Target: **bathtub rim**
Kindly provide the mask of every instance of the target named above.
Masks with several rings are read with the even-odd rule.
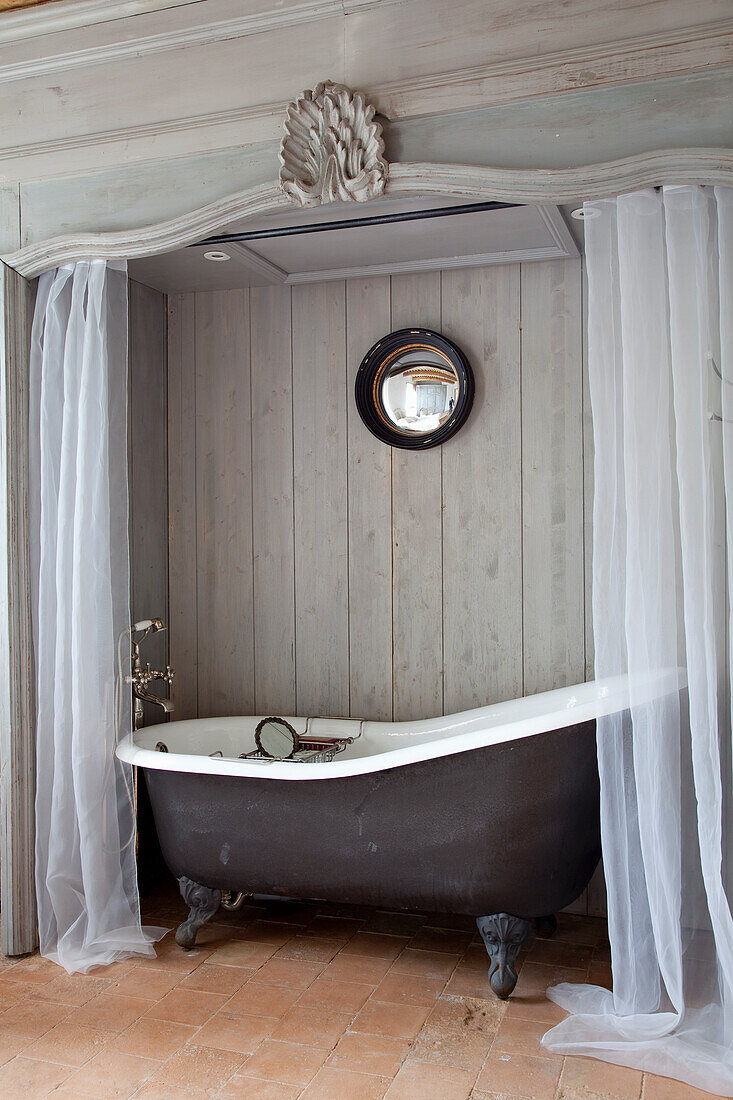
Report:
[[[392,738],[423,736],[419,742],[388,747],[381,751],[353,758],[338,758],[328,763],[313,764],[278,761],[267,763],[173,751],[161,752],[136,743],[134,734],[129,734],[117,745],[116,754],[121,760],[132,765],[159,770],[293,781],[326,780],[371,773],[521,739],[576,725],[641,705],[655,698],[685,688],[687,675],[683,669],[668,669],[630,681],[627,675],[591,681],[432,719],[397,723],[364,721],[364,732],[383,736],[387,745]],[[429,739],[428,733],[439,734],[451,725],[469,725],[473,727],[466,732]],[[193,722],[235,721],[242,718],[255,721],[259,716],[246,715],[227,718],[185,720]],[[502,724],[490,725],[490,718],[502,709],[507,712]],[[168,743],[174,742],[176,722],[166,726]],[[147,735],[162,728],[155,726],[138,733]],[[483,728],[475,728],[485,717],[488,724]],[[543,700],[545,704],[538,714],[537,707]]]

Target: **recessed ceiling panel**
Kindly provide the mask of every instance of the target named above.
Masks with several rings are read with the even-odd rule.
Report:
[[[338,204],[314,210],[287,211],[229,226],[225,234],[246,233],[247,239],[239,241],[217,241],[158,256],[129,262],[130,277],[168,293],[329,280],[453,267],[560,258],[577,255],[577,248],[560,211],[554,206],[520,206],[478,210],[458,199],[428,198],[372,201],[368,205]],[[330,225],[383,215],[440,211],[451,207],[451,213],[373,225]]]

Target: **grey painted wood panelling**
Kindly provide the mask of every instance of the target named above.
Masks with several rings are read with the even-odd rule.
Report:
[[[170,662],[176,673],[171,689],[177,719],[194,718],[198,714],[196,584],[196,524],[195,341],[194,295],[177,295],[168,298],[168,483],[169,489],[168,532],[169,636]]]
[[[253,596],[250,355],[249,292],[234,289],[195,295],[195,392],[196,580],[195,605],[192,592],[177,594],[196,608],[198,695],[199,713],[211,716],[253,712],[254,704],[254,605]]]
[[[361,717],[406,719],[450,712],[583,679],[585,666],[583,399],[580,261],[570,260],[338,282],[177,296],[169,300],[169,438],[171,653],[177,672],[176,717],[245,712],[354,714]],[[385,331],[413,324],[439,328],[466,349],[478,382],[474,409],[464,429],[444,447],[420,453],[389,450],[363,427],[353,402],[353,381],[363,354]]]
[[[264,287],[250,289],[252,424],[252,518],[254,565],[253,581],[255,593],[277,593],[277,614],[273,616],[268,599],[254,600],[255,672],[255,698],[259,709],[278,714],[295,714],[295,540],[294,511],[292,322],[290,289],[283,287]]]
[[[520,265],[443,272],[443,331],[464,349],[473,366],[476,383],[475,405],[464,429],[443,447],[443,592],[445,708],[447,713],[482,705],[488,699],[513,698],[523,694],[522,605],[522,455],[520,297]]]
[[[0,438],[0,761],[0,903],[1,908],[0,951],[5,955],[17,955],[32,951],[37,943],[37,929],[34,866],[35,814],[35,700],[28,550],[28,434],[30,342],[36,287],[0,262],[0,305],[4,317],[0,323],[0,416],[3,422]]]
[[[138,283],[129,281],[129,408],[128,429],[129,441],[130,549],[133,622],[158,616],[168,623],[168,500],[167,451],[166,318],[166,301],[164,295]],[[155,668],[164,669],[168,659],[168,633],[156,633],[147,638],[143,657]],[[158,708],[145,703],[146,723],[162,721],[163,712]],[[160,694],[163,686],[152,684],[152,690]]]

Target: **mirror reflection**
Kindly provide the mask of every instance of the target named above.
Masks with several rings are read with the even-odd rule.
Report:
[[[265,756],[276,759],[282,760],[291,758],[298,748],[299,740],[297,733],[290,724],[281,718],[271,717],[262,720],[258,725],[255,732],[255,738],[258,750]]]
[[[449,419],[455,407],[459,391],[459,380],[456,370],[443,356],[429,348],[422,346],[405,352],[394,361],[385,373],[381,385],[381,400],[386,414],[394,426],[405,432],[423,434],[437,430]]]

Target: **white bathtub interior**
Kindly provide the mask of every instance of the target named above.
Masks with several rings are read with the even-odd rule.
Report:
[[[299,734],[316,740],[349,739],[351,743],[332,761],[317,763],[273,759],[255,760],[240,758],[255,749],[255,730],[263,715],[204,719],[177,722],[163,731],[158,727],[141,730],[121,741],[117,755],[135,765],[163,770],[287,780],[316,780],[364,774],[508,742],[591,721],[603,715],[623,712],[633,704],[637,708],[653,697],[682,689],[685,683],[684,670],[661,670],[630,685],[626,676],[583,683],[430,720],[392,723],[339,718],[309,718],[281,715]],[[592,726],[587,736],[595,736]]]

